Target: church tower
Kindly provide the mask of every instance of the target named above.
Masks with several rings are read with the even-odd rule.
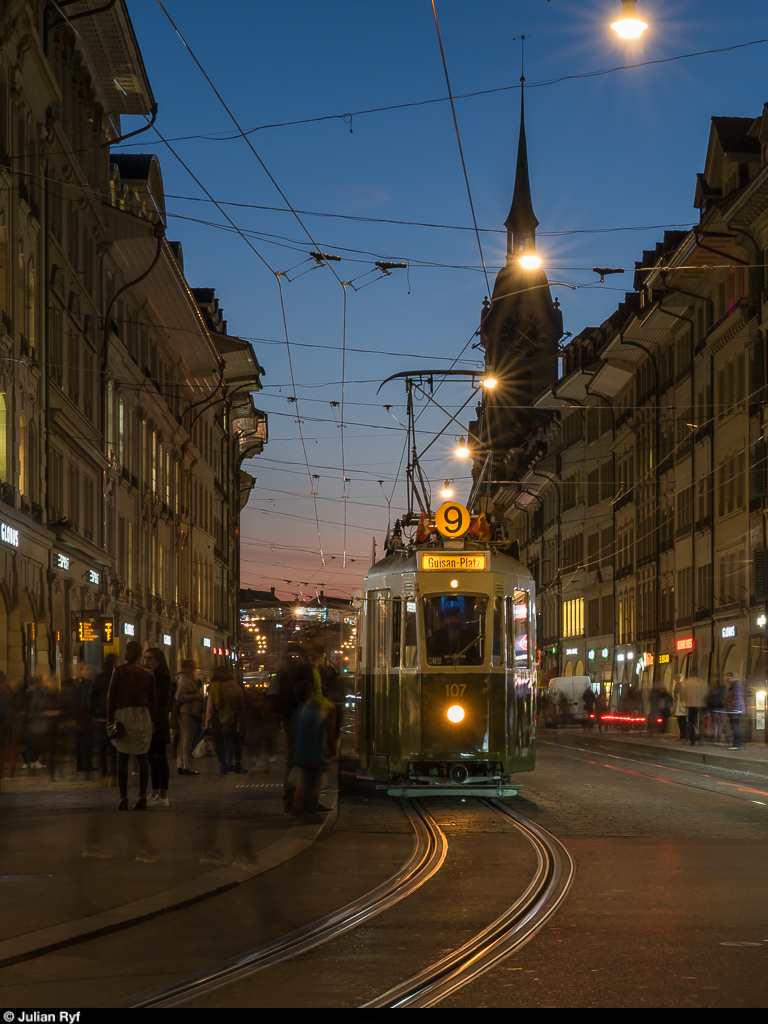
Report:
[[[486,371],[499,381],[494,389],[484,393],[484,404],[481,412],[483,439],[494,451],[495,477],[501,479],[504,454],[521,442],[534,426],[536,418],[529,410],[534,399],[557,380],[558,360],[558,344],[563,334],[562,315],[551,295],[545,271],[538,269],[525,269],[518,260],[535,252],[535,233],[539,222],[534,214],[531,196],[524,114],[524,86],[521,95],[520,129],[512,204],[505,223],[507,234],[506,266],[497,275],[490,304],[486,304],[481,321],[481,341],[485,350]]]

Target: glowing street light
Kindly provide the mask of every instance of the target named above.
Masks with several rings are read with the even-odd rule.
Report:
[[[542,259],[536,255],[535,251],[529,250],[519,257],[517,261],[522,268],[526,270],[537,270],[542,264]]]
[[[470,453],[469,449],[466,444],[465,439],[461,435],[457,449],[455,451],[455,455],[460,458],[464,459],[469,457]]]
[[[450,480],[445,480],[444,486],[440,493],[444,499],[450,499],[453,495],[453,490],[450,485]]]
[[[490,373],[482,380],[482,386],[487,389],[491,389],[495,388],[498,382],[496,378]]]
[[[645,23],[638,19],[636,9],[636,0],[622,0],[622,17],[610,26],[622,39],[638,39],[649,26]]]

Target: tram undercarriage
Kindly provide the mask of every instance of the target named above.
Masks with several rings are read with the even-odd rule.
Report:
[[[497,762],[467,761],[409,762],[406,775],[392,775],[388,783],[379,783],[376,789],[386,789],[387,794],[403,797],[444,796],[516,796],[522,787],[521,783],[511,783],[509,775],[503,773],[501,764]]]

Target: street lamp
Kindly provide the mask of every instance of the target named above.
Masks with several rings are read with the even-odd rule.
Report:
[[[482,381],[482,386],[487,389],[491,390],[491,389],[495,388],[498,382],[496,378],[489,372],[486,376]]]
[[[637,17],[636,6],[636,0],[622,0],[622,17],[610,26],[622,39],[638,39],[649,26]]]
[[[453,490],[450,485],[450,481],[446,479],[444,485],[444,486],[440,492],[441,496],[445,499],[450,499],[453,495]]]
[[[543,261],[535,252],[533,248],[527,248],[517,260],[518,264],[525,270],[537,270],[541,266]]]
[[[460,458],[464,459],[469,457],[470,451],[467,445],[463,436],[461,436],[459,440],[458,446],[455,451],[455,455]]]

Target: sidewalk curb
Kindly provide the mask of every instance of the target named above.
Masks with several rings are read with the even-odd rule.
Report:
[[[48,953],[118,931],[221,894],[280,865],[304,852],[329,832],[337,820],[339,797],[337,788],[333,801],[333,806],[321,825],[290,825],[281,839],[258,852],[254,861],[247,864],[235,861],[208,874],[136,901],[82,918],[0,941],[0,968],[39,957]]]
[[[600,748],[606,751],[617,750],[638,755],[662,757],[731,770],[742,771],[747,773],[768,776],[768,762],[754,761],[748,759],[749,755],[744,757],[709,751],[706,747],[694,747],[679,745],[660,747],[637,740],[616,736],[559,733],[543,739],[538,736],[538,742],[543,746],[573,746],[585,748]]]

